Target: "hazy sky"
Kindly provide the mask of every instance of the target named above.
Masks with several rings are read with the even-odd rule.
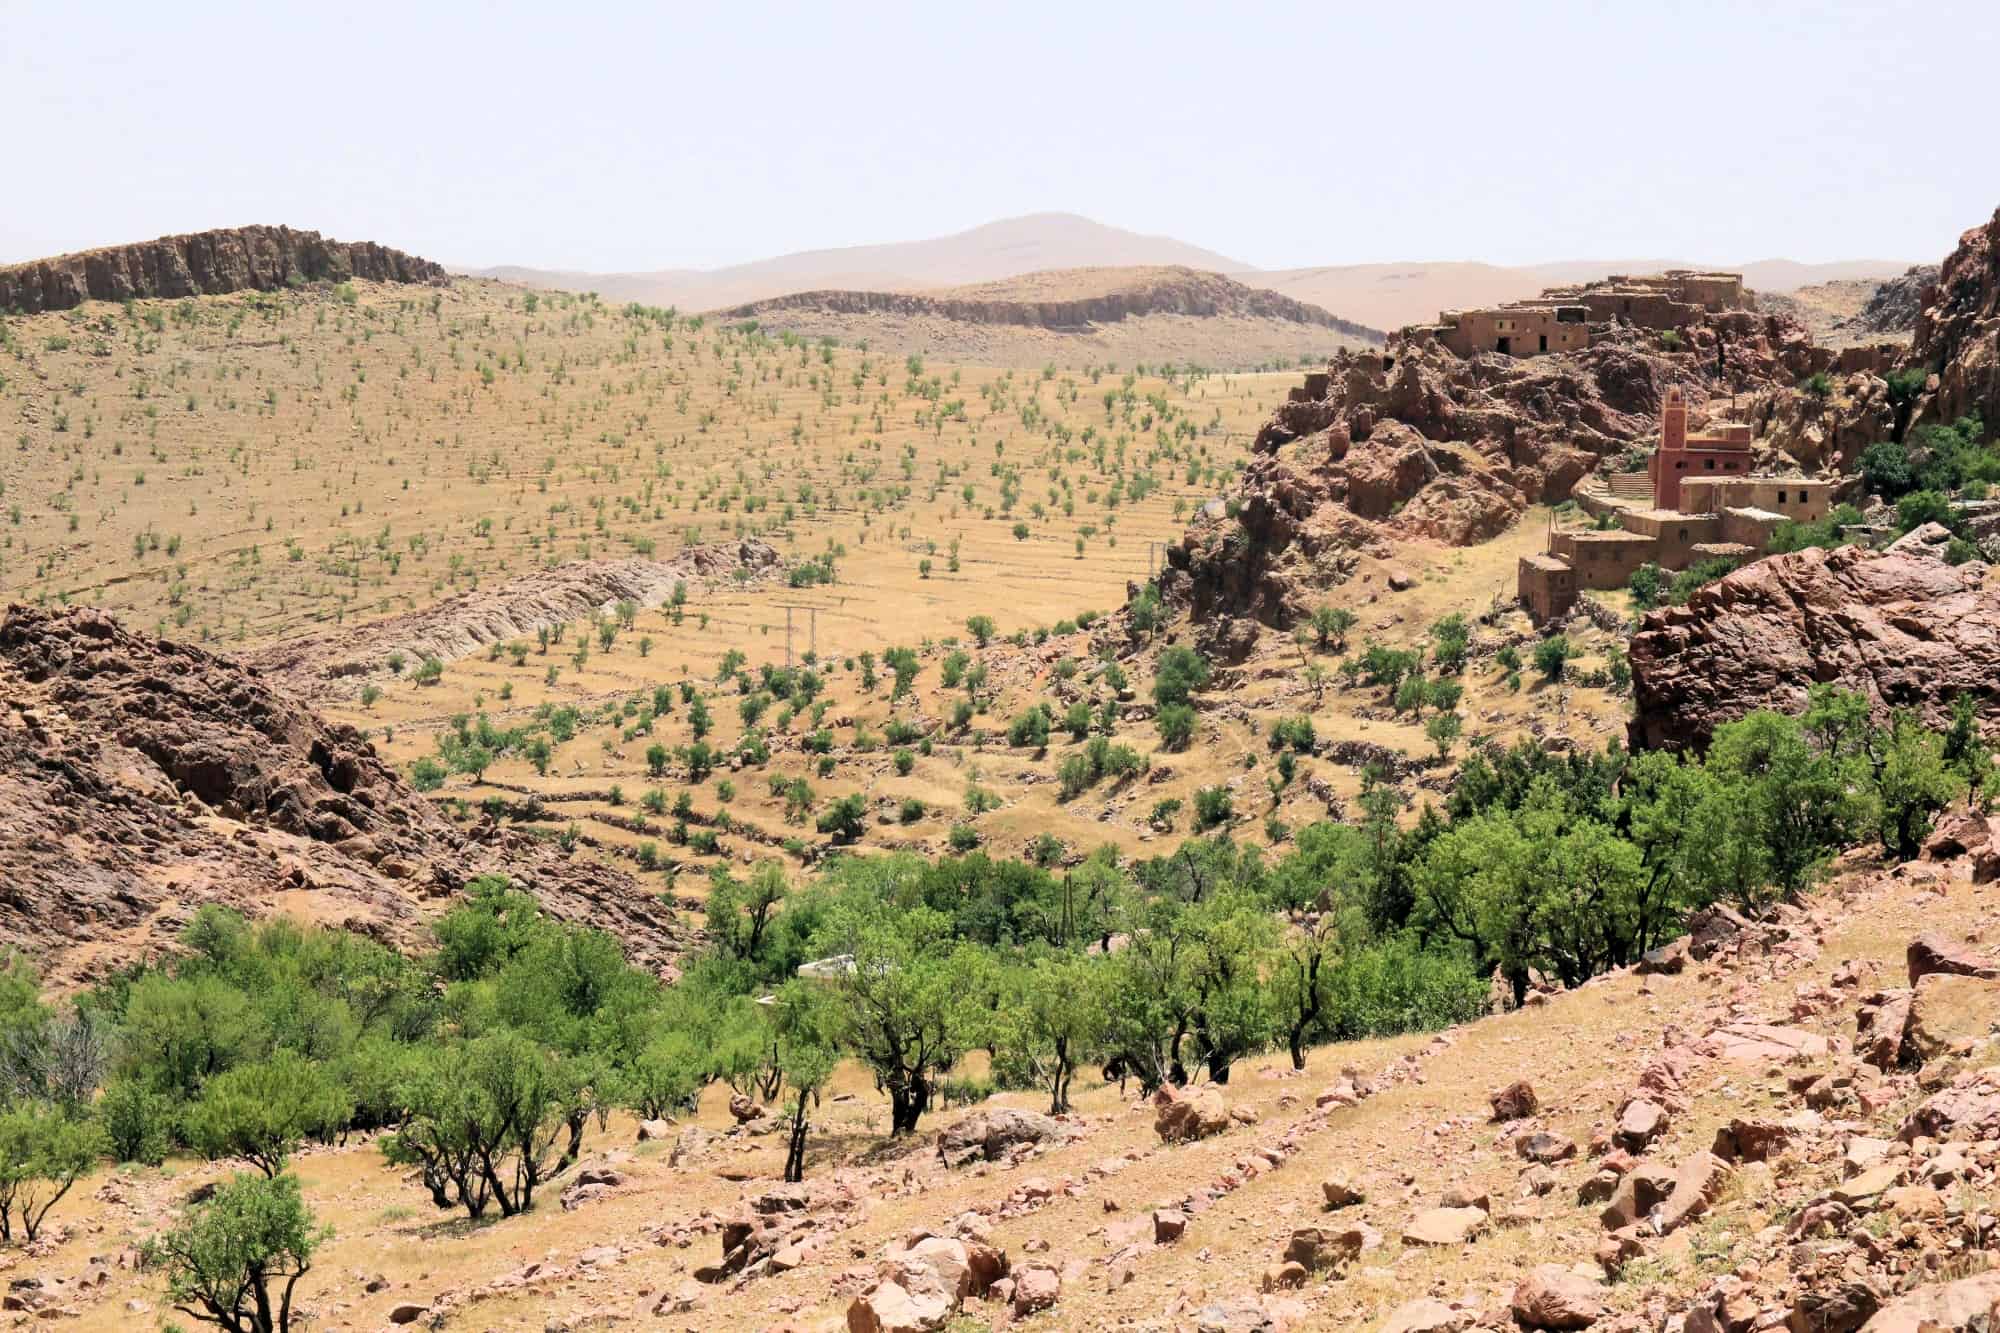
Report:
[[[2000,4],[1987,0],[1892,4],[1458,3],[1400,0],[1294,5],[1145,3],[705,4],[161,3],[0,1],[0,125],[6,126],[0,262],[214,226],[279,222],[392,245],[449,262],[608,270],[714,266],[800,249],[926,237],[1029,211],[1060,210],[1205,246],[1261,267],[1458,257],[1508,263],[1599,257],[1936,259],[2000,203],[2000,146],[1990,74],[2000,63]]]

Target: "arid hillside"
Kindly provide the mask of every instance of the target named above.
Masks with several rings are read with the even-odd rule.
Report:
[[[798,293],[715,312],[718,319],[744,321],[810,338],[831,337],[893,354],[916,353],[969,363],[1029,367],[1135,360],[1241,369],[1318,362],[1341,348],[1379,344],[1382,334],[1300,302],[1223,277],[1182,267],[1078,269],[1035,272],[989,283],[919,292],[827,290]]]

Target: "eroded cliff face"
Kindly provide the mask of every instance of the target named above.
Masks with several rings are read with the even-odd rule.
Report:
[[[1955,567],[1928,555],[1847,547],[1830,552],[1816,549],[1765,558],[1697,591],[1685,604],[1647,614],[1630,647],[1636,711],[1629,733],[1633,747],[1705,747],[1715,727],[1759,708],[1798,714],[1805,706],[1810,685],[1829,682],[1865,695],[1883,717],[1893,708],[1914,708],[1934,727],[1946,724],[1953,698],[1971,691],[1989,716],[2000,704],[2000,580],[1977,561]]]
[[[1231,316],[1272,319],[1326,328],[1360,340],[1381,341],[1381,332],[1339,318],[1322,309],[1215,274],[1175,268],[1126,289],[1078,299],[1032,301],[974,298],[860,290],[824,290],[796,293],[717,312],[726,319],[764,318],[790,311],[808,311],[838,315],[887,314],[905,317],[937,317],[970,324],[1006,325],[1064,331],[1154,314],[1173,314],[1201,317]]]
[[[1933,376],[1915,410],[1912,421],[1946,423],[1977,412],[1990,426],[2000,422],[2000,209],[1990,221],[1963,234],[1955,251],[1943,262],[1937,283],[1927,292],[1917,321],[1909,365],[1923,369]]]
[[[0,268],[0,309],[30,313],[71,308],[86,300],[174,299],[247,290],[273,290],[301,282],[364,280],[410,283],[444,282],[448,276],[440,264],[369,242],[343,242],[283,226],[249,226],[166,237],[151,241],[82,252]]]
[[[193,647],[128,631],[100,610],[11,607],[0,620],[0,889],[0,942],[33,956],[51,979],[86,979],[173,946],[179,928],[202,903],[217,902],[256,915],[277,911],[342,924],[401,945],[419,942],[426,922],[474,875],[505,872],[556,916],[609,929],[642,961],[663,966],[682,945],[671,911],[619,870],[492,821],[461,829],[383,763],[359,731],[325,719],[252,669]]]

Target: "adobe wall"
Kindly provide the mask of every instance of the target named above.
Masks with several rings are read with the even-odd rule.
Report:
[[[1700,513],[1684,513],[1654,510],[1628,513],[1621,519],[1628,532],[1652,538],[1655,544],[1653,562],[1667,569],[1679,570],[1694,562],[1694,548],[1698,545],[1720,540],[1722,525],[1719,515]]]
[[[1744,476],[1751,467],[1751,456],[1747,449],[1703,447],[1697,439],[1691,439],[1684,450],[1656,451],[1649,464],[1655,483],[1655,508],[1687,511],[1700,510],[1686,499],[1683,488],[1685,483],[1711,476]]]
[[[1761,551],[1766,547],[1773,533],[1786,519],[1785,515],[1750,507],[1730,507],[1721,511],[1723,542],[1742,544]]]
[[[1681,491],[1684,510],[1698,514],[1713,514],[1729,508],[1752,508],[1771,512],[1796,521],[1805,522],[1821,520],[1831,511],[1835,483],[1831,481],[1768,477],[1702,478],[1689,477],[1683,481]]]
[[[1517,573],[1517,596],[1524,609],[1538,622],[1548,622],[1567,612],[1576,603],[1577,591],[1572,571],[1565,561],[1546,555],[1531,555],[1520,558]]]
[[[1502,350],[1501,339],[1507,340],[1506,352],[1517,357],[1582,350],[1588,343],[1588,327],[1582,318],[1562,320],[1553,307],[1501,307],[1457,312],[1456,324],[1441,331],[1438,339],[1463,358],[1477,353]]]
[[[1638,568],[1652,561],[1656,553],[1656,542],[1643,535],[1618,531],[1572,531],[1554,533],[1552,544],[1555,554],[1567,562],[1575,572],[1575,583],[1578,588],[1603,590],[1623,587]]]

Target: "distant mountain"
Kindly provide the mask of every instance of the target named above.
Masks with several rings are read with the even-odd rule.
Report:
[[[672,306],[689,311],[728,308],[808,290],[912,291],[994,281],[1045,270],[1145,266],[1173,266],[1234,273],[1248,268],[1238,260],[1169,238],[1127,231],[1072,214],[1042,213],[998,221],[948,236],[908,242],[806,251],[719,269],[596,274],[507,266],[469,271],[471,275],[536,287],[595,291],[608,300]]]
[[[1168,237],[1139,234],[1066,213],[1039,213],[995,222],[948,236],[900,243],[814,250],[713,270],[679,269],[629,273],[593,273],[508,266],[465,271],[521,285],[596,292],[608,300],[670,305],[689,312],[728,309],[807,291],[917,292],[999,281],[1051,270],[1179,267],[1231,275],[1371,328],[1390,329],[1435,318],[1439,311],[1534,297],[1545,286],[1686,267],[1742,271],[1748,286],[1760,292],[1786,294],[1805,286],[1840,280],[1885,280],[1905,272],[1911,261],[1867,260],[1806,264],[1780,258],[1738,263],[1665,259],[1567,260],[1515,267],[1469,261],[1412,261],[1260,271],[1236,259]]]

